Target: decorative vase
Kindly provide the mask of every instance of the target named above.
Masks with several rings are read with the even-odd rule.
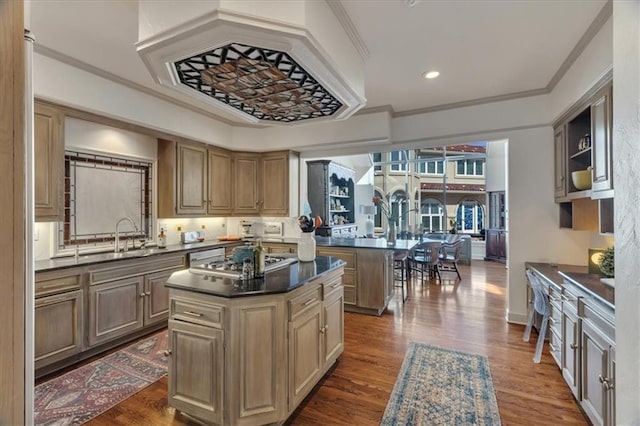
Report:
[[[388,223],[387,242],[389,244],[395,244],[396,240],[396,226],[395,221],[390,220]]]
[[[316,256],[316,242],[314,236],[316,232],[303,232],[298,243],[298,259],[303,262],[310,262],[315,260]]]

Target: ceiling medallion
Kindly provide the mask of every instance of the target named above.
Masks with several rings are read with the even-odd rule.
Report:
[[[336,98],[285,52],[249,46],[237,43],[233,43],[175,62],[174,66],[181,83],[189,87],[252,116],[260,120],[279,122],[291,122],[315,118],[331,116],[344,105]]]

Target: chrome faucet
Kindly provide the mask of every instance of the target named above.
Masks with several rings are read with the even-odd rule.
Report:
[[[114,244],[115,248],[114,249],[115,253],[118,253],[120,251],[119,242],[119,226],[121,222],[125,221],[129,221],[132,226],[137,233],[138,229],[133,220],[129,217],[123,217],[116,222],[115,231],[115,239]]]

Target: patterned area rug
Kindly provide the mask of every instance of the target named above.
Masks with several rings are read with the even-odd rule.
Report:
[[[500,419],[488,361],[484,356],[450,350],[418,343],[412,342],[408,349],[380,425],[500,425]]]
[[[168,345],[168,332],[164,330],[146,339],[142,340],[120,350],[39,385],[35,389],[34,411],[36,425],[77,425],[85,422],[123,401],[167,374],[167,361],[163,354]]]

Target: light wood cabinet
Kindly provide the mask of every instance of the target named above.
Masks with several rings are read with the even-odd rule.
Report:
[[[35,302],[35,327],[34,346],[35,368],[37,369],[81,352],[83,348],[83,322],[84,314],[83,303],[84,299],[82,289],[38,298]]]
[[[349,310],[351,306],[355,307],[357,305],[358,295],[357,291],[358,275],[357,254],[356,249],[327,247],[325,246],[317,246],[316,251],[317,255],[334,257],[339,258],[346,262],[344,269],[343,281],[344,291],[344,297],[345,309]]]
[[[287,243],[280,243],[266,242],[262,244],[266,250],[268,254],[293,254],[297,253],[297,244]]]
[[[169,218],[179,216],[205,216],[207,211],[207,164],[208,158],[206,145],[158,139],[158,216],[162,218]]]
[[[224,424],[223,400],[225,383],[224,367],[225,363],[224,354],[224,331],[220,329],[178,321],[169,320],[169,325],[168,402],[170,406],[199,418],[211,424]]]
[[[169,291],[165,284],[171,274],[178,270],[170,270],[144,276],[144,326],[166,321],[169,315]]]
[[[211,424],[238,425],[279,424],[289,416],[334,363],[343,350],[344,341],[343,316],[342,269],[337,269],[288,293],[238,298],[226,298],[170,288],[170,309],[169,332],[170,340],[169,383],[169,405]]]
[[[266,216],[288,216],[289,212],[289,152],[270,152],[262,154],[260,179],[261,191],[260,197],[261,201],[260,206],[260,214]]]
[[[288,324],[289,347],[289,412],[293,410],[304,398],[315,385],[322,374],[324,363],[322,341],[320,337],[320,331],[324,326],[322,320],[322,307],[320,299],[315,298],[314,291],[302,295],[305,304],[311,303]]]
[[[89,345],[96,345],[130,333],[142,327],[143,323],[144,294],[142,277],[133,277],[113,281],[108,283],[90,286],[89,291]]]
[[[216,148],[208,148],[208,207],[207,212],[211,215],[230,215],[233,209],[232,198],[232,161],[231,152]]]
[[[233,213],[237,215],[251,216],[252,215],[258,215],[260,211],[260,199],[258,178],[260,157],[260,153],[233,153]]]
[[[34,197],[35,221],[59,221],[63,220],[64,205],[63,201],[64,163],[64,113],[52,107],[36,102],[34,106]]]

